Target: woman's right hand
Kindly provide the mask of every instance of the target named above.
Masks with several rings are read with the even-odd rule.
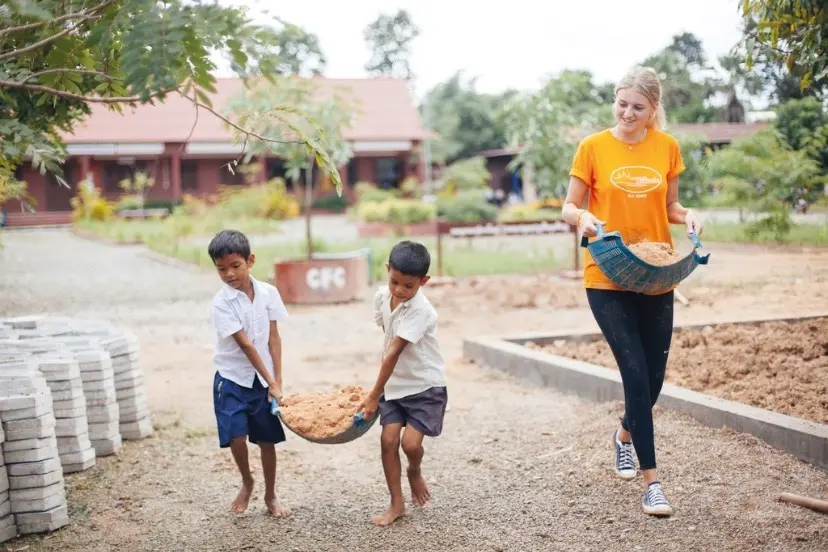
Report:
[[[597,225],[599,224],[603,225],[605,222],[597,218],[591,213],[585,210],[579,215],[578,224],[578,228],[581,232],[583,236],[590,237],[595,237],[597,234]]]

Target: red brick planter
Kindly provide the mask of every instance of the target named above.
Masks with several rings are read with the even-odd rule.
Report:
[[[432,236],[436,235],[437,221],[426,221],[424,222],[401,225],[382,222],[359,222],[358,227],[358,232],[359,236],[364,238],[377,237],[386,237],[399,235],[412,236]]]
[[[362,299],[368,284],[368,262],[362,252],[352,252],[328,258],[292,259],[277,261],[274,266],[274,279],[272,283],[277,287],[284,302],[290,304],[326,304],[348,302]]]

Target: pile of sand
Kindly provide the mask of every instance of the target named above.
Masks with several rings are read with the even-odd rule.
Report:
[[[668,243],[643,241],[638,243],[628,246],[629,250],[638,257],[648,263],[655,266],[665,266],[674,264],[682,259],[681,254],[673,249]]]
[[[351,427],[353,423],[353,417],[357,412],[360,404],[369,393],[360,386],[350,385],[335,391],[327,393],[318,392],[304,395],[296,394],[283,397],[279,404],[282,420],[295,431],[305,436],[313,438],[321,438],[330,437],[341,433]]]

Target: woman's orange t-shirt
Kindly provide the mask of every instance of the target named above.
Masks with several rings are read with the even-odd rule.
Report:
[[[588,211],[605,223],[604,232],[618,231],[627,245],[645,240],[672,243],[666,207],[668,182],[685,170],[677,140],[665,132],[649,129],[644,139],[636,144],[628,144],[618,139],[608,129],[588,136],[580,143],[574,158],[570,174],[584,181],[589,188]],[[589,252],[585,249],[584,287],[611,290],[621,289],[607,278],[593,261]]]

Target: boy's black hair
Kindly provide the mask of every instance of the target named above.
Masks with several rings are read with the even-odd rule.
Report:
[[[249,259],[251,252],[250,244],[246,236],[242,233],[236,230],[222,230],[212,239],[208,247],[208,253],[214,263],[218,259],[225,257],[229,255],[236,254],[247,260]]]
[[[392,249],[390,253],[388,262],[391,267],[408,276],[423,277],[427,275],[430,267],[430,255],[426,247],[419,243],[405,240],[396,244]]]

